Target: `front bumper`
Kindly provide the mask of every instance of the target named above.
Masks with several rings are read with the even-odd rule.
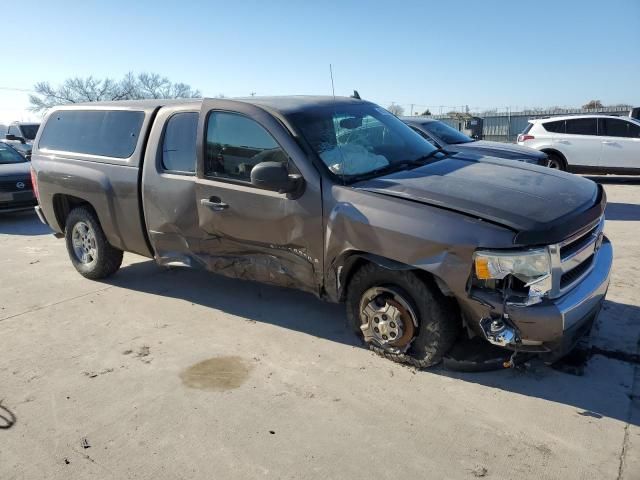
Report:
[[[473,326],[473,320],[478,321],[488,318],[505,319],[517,332],[519,342],[505,347],[524,351],[546,353],[550,360],[560,357],[570,351],[578,340],[588,333],[600,310],[608,288],[613,258],[613,250],[610,242],[605,237],[600,247],[594,255],[593,269],[576,286],[559,298],[549,299],[537,304],[528,306],[504,305],[498,295],[486,294],[475,291],[471,298],[472,306],[467,301],[465,308],[467,319]]]

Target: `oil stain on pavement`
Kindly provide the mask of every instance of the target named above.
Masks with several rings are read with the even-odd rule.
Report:
[[[209,391],[225,391],[235,389],[241,386],[247,379],[253,366],[240,357],[236,356],[221,356],[211,358],[200,362],[183,371],[180,376],[184,385],[191,388]]]

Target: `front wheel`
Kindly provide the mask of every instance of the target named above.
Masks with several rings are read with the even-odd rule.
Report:
[[[425,368],[438,363],[442,357],[452,346],[456,339],[460,325],[456,310],[442,295],[419,278],[414,272],[406,271],[387,270],[370,264],[361,268],[355,273],[348,286],[347,295],[347,315],[352,326],[370,348],[379,354],[396,362],[407,363],[419,368]]]
[[[123,252],[109,244],[97,218],[89,208],[79,207],[72,210],[68,215],[65,228],[65,237],[67,250],[71,261],[78,272],[85,277],[93,280],[104,278],[116,272],[120,267],[123,257]]]

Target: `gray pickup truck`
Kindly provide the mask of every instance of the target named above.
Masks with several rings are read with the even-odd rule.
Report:
[[[590,180],[537,166],[473,154],[447,153],[437,149],[384,109],[372,103],[351,98],[301,96],[230,99],[126,101],[57,107],[47,115],[34,143],[32,166],[39,203],[37,213],[65,241],[72,264],[85,277],[98,280],[118,271],[124,250],[152,258],[161,265],[198,267],[225,275],[305,290],[332,302],[346,302],[348,323],[370,348],[391,359],[423,368],[437,363],[458,338],[479,336],[493,344],[515,351],[537,352],[551,360],[563,354],[589,329],[599,312],[607,290],[612,262],[612,246],[603,234],[606,199],[602,188]]]

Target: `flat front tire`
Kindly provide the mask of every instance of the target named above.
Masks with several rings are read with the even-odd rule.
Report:
[[[362,267],[355,273],[347,287],[346,307],[349,321],[357,335],[375,352],[396,362],[409,364],[419,368],[425,368],[437,364],[453,345],[457,337],[461,323],[458,318],[457,311],[441,293],[429,285],[411,271],[390,270],[369,264]]]
[[[70,212],[66,220],[65,233],[66,246],[71,262],[79,273],[87,278],[96,280],[110,276],[119,269],[123,258],[123,252],[109,244],[98,220],[92,210],[86,207],[77,207]]]

